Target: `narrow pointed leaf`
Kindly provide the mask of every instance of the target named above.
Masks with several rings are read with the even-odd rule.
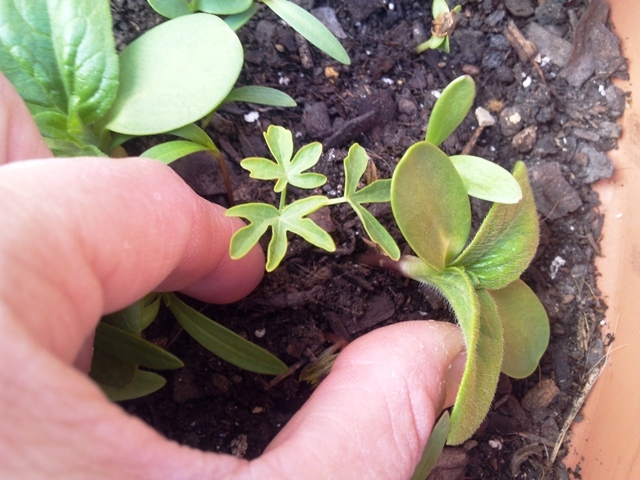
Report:
[[[392,179],[391,194],[391,203],[394,216],[404,237],[417,255],[436,270],[443,271],[446,264],[458,255],[466,244],[471,229],[471,213],[469,200],[462,180],[448,157],[435,146],[427,142],[419,142],[410,147],[397,165]]]
[[[157,160],[165,164],[168,164],[185,156],[193,153],[210,150],[210,148],[197,143],[185,140],[176,140],[160,144],[152,147],[139,155],[142,157],[149,158]]]
[[[294,99],[285,93],[274,88],[259,86],[246,86],[233,89],[224,101],[227,102],[245,102],[271,106],[284,107],[295,107],[297,104]]]
[[[463,267],[477,278],[479,288],[500,289],[519,278],[532,260],[538,245],[539,229],[536,209],[525,166],[521,161],[515,165],[513,174],[522,189],[523,199],[515,205],[494,204],[471,243],[452,264]]]
[[[521,280],[517,280],[499,290],[491,290],[487,292],[495,302],[504,332],[504,358],[501,371],[512,378],[526,378],[534,372],[543,354],[547,348],[550,334],[548,317],[542,304],[533,291]]]
[[[137,301],[131,305],[114,313],[103,316],[100,322],[103,322],[139,336],[143,329],[142,327],[143,319],[143,305],[142,301]]]
[[[450,416],[448,411],[444,411],[436,423],[426,444],[421,458],[410,480],[425,480],[432,470],[441,454],[445,444],[449,430],[449,424]]]
[[[308,12],[291,1],[285,0],[264,0],[262,1],[295,30],[308,40],[312,44],[324,52],[331,57],[346,65],[350,65],[350,60],[348,54],[336,38],[321,22]]]
[[[176,369],[184,366],[181,360],[172,354],[136,335],[101,321],[97,326],[94,346],[116,357],[134,364],[153,369]]]
[[[457,128],[467,115],[473,103],[475,95],[475,84],[471,76],[465,75],[454,80],[444,89],[434,105],[433,109],[430,115],[426,136],[426,141],[438,146]]]
[[[161,295],[154,293],[150,295],[151,301],[143,307],[142,312],[141,322],[140,326],[142,330],[146,329],[156,318],[158,314],[160,306],[161,300]]]
[[[106,128],[117,132],[138,135],[163,133],[183,126],[201,119],[223,102],[235,84],[243,64],[243,54],[242,47],[235,33],[217,16],[206,14],[193,14],[178,17],[153,28],[131,43],[120,55],[120,88],[112,109],[106,114]]]
[[[119,387],[106,384],[100,384],[100,387],[110,400],[117,402],[143,397],[152,393],[163,387],[166,383],[166,379],[156,373],[138,370],[130,383],[123,387]]]
[[[480,310],[478,336],[469,344],[464,336],[467,344],[467,362],[460,387],[451,416],[450,430],[447,442],[453,445],[461,444],[469,438],[480,426],[489,411],[496,389],[499,377],[503,355],[503,334],[502,327],[495,304],[489,295],[484,290],[476,291]],[[465,328],[459,316],[460,325],[464,333]]]
[[[282,361],[264,349],[252,343],[228,329],[208,318],[189,306],[172,293],[164,294],[165,300],[173,314],[184,329],[199,343],[213,353],[225,360],[243,369],[259,373],[277,375],[285,373],[288,369]]]
[[[376,218],[363,206],[359,204],[352,204],[352,207],[358,216],[362,224],[370,239],[378,245],[391,259],[396,260],[400,258],[401,253],[394,239]]]
[[[449,157],[460,175],[467,190],[468,195],[484,200],[498,203],[511,204],[517,203],[522,197],[522,191],[516,179],[507,170],[496,164],[483,158],[469,155],[456,155]]]
[[[90,373],[89,375],[93,380],[102,385],[110,385],[120,387],[124,387],[133,381],[138,370],[137,364],[119,358],[99,348],[94,348]]]
[[[217,147],[209,135],[201,128],[195,124],[192,123],[168,132],[166,134],[177,136],[206,147],[211,150],[218,151]]]
[[[234,15],[230,15],[224,18],[225,23],[234,31],[238,30],[248,22],[259,9],[259,6],[255,1],[248,10]]]

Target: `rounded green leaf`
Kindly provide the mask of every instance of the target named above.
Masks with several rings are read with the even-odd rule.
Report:
[[[259,86],[246,86],[233,89],[224,102],[244,102],[281,107],[295,107],[297,104],[294,99],[285,93],[274,88]]]
[[[189,15],[195,12],[191,5],[187,0],[148,0],[149,5],[158,13],[163,16],[170,19],[185,15]]]
[[[468,195],[484,200],[506,204],[516,204],[522,197],[522,191],[516,179],[507,170],[496,164],[483,158],[469,155],[457,155],[449,157],[460,175],[467,190]]]
[[[542,304],[533,291],[521,280],[517,280],[502,289],[487,291],[495,302],[504,331],[504,354],[502,368],[502,372],[513,378],[525,378],[533,373],[548,345],[550,332],[548,317]]]
[[[449,12],[450,10],[446,1],[447,0],[433,0],[432,7],[432,14],[434,19],[436,19],[440,14]]]
[[[196,10],[217,15],[226,15],[237,14],[245,11],[251,7],[253,0],[195,0],[195,6]]]
[[[410,147],[398,164],[393,175],[391,189],[391,201],[394,217],[404,237],[417,255],[429,265],[439,271],[443,271],[447,263],[457,256],[466,244],[471,229],[471,209],[465,186],[455,168],[447,156],[430,142],[419,142]]]
[[[135,135],[157,134],[173,130],[198,120],[213,110],[227,97],[239,75],[243,62],[242,47],[235,33],[218,17],[206,14],[194,14],[179,17],[155,27],[130,44],[120,55],[120,88],[114,104],[106,118],[106,128],[113,131]]]
[[[472,106],[475,95],[475,84],[473,80],[470,76],[466,75],[453,80],[442,92],[435,104],[431,113],[426,134],[426,140],[436,146],[441,144],[460,124],[464,119]]]

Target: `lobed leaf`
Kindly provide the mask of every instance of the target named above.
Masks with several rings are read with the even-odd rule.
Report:
[[[163,163],[168,164],[187,155],[198,152],[211,150],[210,148],[191,141],[181,140],[176,140],[160,144],[152,147],[139,155],[142,157],[149,158],[157,160]]]
[[[448,411],[444,411],[436,423],[425,446],[420,460],[410,480],[425,480],[435,465],[443,450],[446,441],[450,426],[450,416]]]
[[[244,102],[281,107],[295,107],[297,104],[294,99],[285,93],[274,88],[259,86],[243,86],[232,90],[224,101],[227,102]]]
[[[124,401],[142,397],[153,393],[163,387],[166,383],[166,379],[155,373],[141,370],[137,370],[131,382],[125,386],[121,387],[105,384],[100,384],[100,387],[110,400],[116,402]]]
[[[172,19],[181,16],[191,14],[195,12],[194,4],[192,2],[185,0],[147,0],[150,6],[159,14],[167,18]]]
[[[291,131],[283,127],[274,125],[270,125],[264,135],[265,140],[271,153],[278,164],[289,164],[293,154],[294,145]]]
[[[504,357],[502,365],[502,372],[513,378],[526,378],[534,372],[543,354],[547,348],[549,340],[549,321],[544,307],[533,291],[522,281],[518,279],[502,289],[486,291],[495,302],[504,332]]]
[[[507,204],[516,204],[522,197],[522,191],[516,179],[506,170],[500,166],[483,158],[469,155],[455,155],[449,157],[456,169],[460,175],[469,195],[483,200]]]
[[[366,170],[369,160],[365,149],[355,143],[350,149],[348,154],[344,161],[345,179],[344,197],[356,213],[371,240],[380,246],[385,253],[394,260],[398,260],[400,256],[400,251],[397,245],[389,233],[382,225],[362,204],[366,203],[390,201],[391,193],[391,180],[378,180],[360,190],[356,190],[359,183]]]
[[[101,322],[97,325],[94,346],[122,360],[130,362],[136,365],[154,369],[174,369],[183,367],[184,365],[181,360],[172,354],[148,341],[143,339],[139,336],[107,323]]]
[[[420,258],[438,271],[444,271],[446,265],[460,253],[466,244],[471,229],[471,213],[469,200],[462,180],[448,157],[430,142],[419,142],[410,147],[398,164],[393,175],[391,187],[391,203],[394,217],[404,237],[413,250]]]
[[[473,103],[475,95],[475,84],[472,78],[468,74],[454,79],[442,92],[440,96],[435,103],[430,116],[425,139],[429,142],[437,146],[441,144],[461,123],[468,113]]]
[[[230,255],[232,259],[238,259],[246,255],[265,233],[269,227],[275,225],[278,221],[280,213],[275,207],[267,204],[256,204],[252,203],[232,207],[226,211],[226,216],[233,217],[239,217],[247,219],[251,224],[238,230],[233,236],[230,243]]]
[[[477,278],[477,288],[499,289],[504,287],[520,277],[531,261],[538,246],[539,229],[535,203],[528,180],[526,168],[521,161],[515,164],[513,176],[519,184],[523,195],[522,200],[515,205],[494,204],[471,243],[452,264],[464,268]]]
[[[266,350],[252,343],[235,333],[203,315],[185,303],[172,293],[162,294],[165,302],[182,327],[200,344],[219,357],[239,367],[252,372],[276,375],[285,373],[289,370],[284,363]]]
[[[287,0],[263,0],[263,3],[275,12],[280,17],[312,44],[331,57],[340,62],[346,65],[350,65],[350,60],[346,51],[332,33],[317,19],[311,14],[299,6],[292,2]]]
[[[120,88],[113,106],[106,116],[105,123],[107,129],[117,132],[135,135],[147,135],[167,132],[197,121],[212,111],[224,101],[238,78],[243,62],[242,46],[235,33],[219,17],[199,13],[177,17],[151,29],[126,47],[120,55]]]

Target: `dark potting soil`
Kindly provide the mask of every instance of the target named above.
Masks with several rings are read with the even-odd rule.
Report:
[[[299,107],[283,109],[243,104],[226,105],[215,116],[208,131],[224,153],[231,173],[237,204],[257,200],[275,202],[270,186],[253,181],[238,163],[245,156],[268,156],[262,133],[272,123],[292,129],[297,148],[316,139],[324,144],[324,154],[316,170],[328,176],[325,195],[337,195],[344,182],[341,162],[354,141],[367,149],[378,176],[387,179],[406,148],[421,139],[437,92],[465,72],[474,78],[478,87],[475,105],[489,109],[497,123],[483,130],[472,152],[511,169],[517,159],[526,161],[540,214],[541,240],[535,260],[522,277],[541,298],[551,322],[551,342],[537,372],[525,381],[501,378],[491,412],[477,433],[461,447],[447,448],[432,479],[579,478],[579,473],[565,471],[561,461],[548,458],[557,441],[561,442],[560,459],[570,446],[560,432],[595,363],[603,356],[606,345],[597,333],[606,307],[599,295],[593,262],[598,253],[602,221],[592,183],[613,173],[605,152],[615,147],[621,129],[614,123],[624,110],[625,94],[610,83],[612,77],[626,75],[626,67],[606,20],[606,4],[597,0],[549,0],[463,0],[449,55],[432,50],[419,55],[413,49],[430,35],[430,5],[408,0],[297,0],[305,7],[327,17],[353,60],[350,67],[342,66],[308,45],[265,7],[239,32],[245,51],[245,67],[238,84],[276,87],[294,97]],[[334,255],[321,251],[292,236],[286,261],[243,301],[223,307],[192,303],[206,314],[280,357],[289,365],[311,363],[336,335],[349,341],[379,326],[411,319],[431,318],[453,321],[442,300],[421,289],[417,283],[356,263],[357,254],[367,250],[360,224],[349,209],[335,206],[314,218],[334,237],[338,248]],[[205,450],[255,458],[310,395],[313,388],[298,379],[299,369],[273,386],[271,378],[242,371],[210,354],[179,329],[168,312],[164,311],[145,334],[184,360],[185,368],[166,375],[169,384],[154,395],[122,405],[172,440]],[[111,0],[119,48],[161,20],[143,1]],[[175,169],[205,198],[224,204],[227,196],[217,168],[210,158],[196,156],[176,163]],[[473,111],[443,147],[448,154],[460,153],[478,126]],[[387,205],[376,205],[371,212],[386,222],[397,241],[403,246]],[[476,221],[488,211],[487,203],[473,203]],[[139,153],[147,140],[129,147],[130,153]],[[258,112],[258,120],[248,122],[250,112]]]

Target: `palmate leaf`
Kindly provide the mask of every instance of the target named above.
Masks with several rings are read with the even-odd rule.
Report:
[[[289,231],[298,234],[310,243],[328,251],[335,251],[335,244],[329,234],[323,230],[311,220],[304,217],[326,205],[329,200],[323,196],[311,196],[292,203],[284,208],[281,212],[271,205],[263,204],[246,204],[233,207],[226,212],[227,216],[246,218],[251,223],[236,232],[232,238],[230,246],[230,258],[237,259],[243,257],[259,240],[270,226],[272,230],[272,237],[268,246],[266,270],[273,271],[280,263],[285,256],[288,244],[287,235]]]
[[[389,257],[397,261],[400,257],[400,250],[391,236],[375,217],[362,205],[363,203],[386,202],[390,201],[391,195],[391,180],[378,180],[360,190],[356,190],[369,162],[365,149],[355,143],[350,149],[348,154],[344,161],[345,177],[344,197],[357,214],[371,240],[380,246]]]
[[[503,288],[518,278],[532,260],[538,245],[539,229],[536,209],[525,166],[521,161],[515,164],[513,175],[519,184],[523,195],[522,200],[515,205],[494,204],[471,243],[452,264],[466,269],[476,279],[478,288],[495,289]]]
[[[277,375],[285,373],[288,369],[284,363],[266,350],[250,342],[239,335],[208,318],[185,303],[172,293],[164,293],[163,299],[182,327],[199,343],[204,347],[221,358],[243,369],[258,373]]]
[[[351,62],[347,53],[335,36],[317,19],[313,15],[294,3],[288,0],[263,0],[263,3],[271,9],[294,29],[311,43],[331,57],[346,65],[350,65]]]
[[[468,239],[471,226],[471,209],[465,186],[449,158],[440,150],[429,142],[419,142],[410,147],[398,164],[393,175],[391,189],[391,203],[394,216],[402,234],[416,254],[424,261],[440,272],[444,271],[446,265],[462,251]]]
[[[504,332],[504,355],[502,367],[502,372],[513,378],[525,378],[534,372],[543,354],[547,348],[549,340],[549,321],[544,307],[533,291],[523,282],[523,281],[518,279],[500,290],[492,290],[486,291],[495,302]]]
[[[250,177],[262,180],[276,180],[275,192],[283,192],[289,184],[301,188],[310,189],[318,187],[326,183],[326,176],[316,173],[304,173],[304,171],[314,166],[318,161],[322,152],[322,145],[318,142],[313,142],[302,147],[291,161],[293,150],[293,141],[291,132],[283,127],[271,125],[264,134],[266,142],[276,162],[263,158],[254,157],[245,159],[241,162],[241,166],[250,172]]]
[[[470,76],[466,75],[453,80],[442,92],[440,96],[435,103],[430,116],[425,139],[429,142],[437,146],[441,144],[460,124],[464,119],[472,106],[475,95],[475,84],[473,80]]]

